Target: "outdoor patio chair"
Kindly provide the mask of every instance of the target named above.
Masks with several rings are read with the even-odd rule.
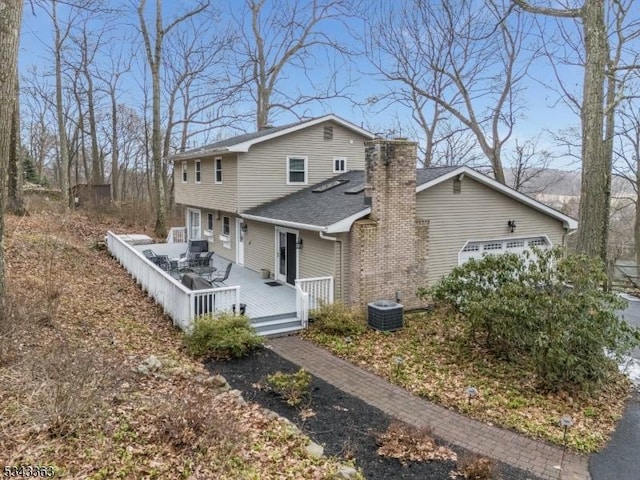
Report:
[[[197,262],[201,254],[207,253],[208,249],[208,241],[204,240],[191,240],[188,245],[187,252],[180,254],[180,258],[186,260],[187,265],[191,267],[194,262]]]
[[[210,281],[214,287],[225,285],[225,281],[228,279],[232,265],[231,261],[226,267],[224,275],[215,277],[212,277]]]
[[[205,253],[199,253],[195,254],[193,258],[189,260],[189,267],[207,267],[211,266],[211,260],[214,252],[209,252]]]
[[[153,250],[149,249],[144,249],[146,250],[142,250],[143,255],[148,259],[150,260],[155,257],[157,256]]]
[[[168,256],[164,255],[155,255],[152,257],[148,257],[150,261],[159,267],[163,270],[170,273],[171,271],[171,263]]]

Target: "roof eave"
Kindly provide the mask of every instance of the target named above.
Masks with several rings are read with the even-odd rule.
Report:
[[[167,162],[173,162],[193,159],[202,158],[209,156],[216,155],[221,155],[235,151],[226,147],[224,148],[220,148],[208,150],[203,150],[195,152],[187,152],[181,153],[166,157]]]
[[[350,231],[351,227],[355,221],[366,216],[371,212],[371,208],[368,207],[330,225],[326,226],[315,225],[289,221],[273,218],[249,214],[240,214],[241,217],[245,219],[289,228],[329,233],[342,233]]]
[[[368,215],[371,213],[371,207],[368,207],[339,221],[333,224],[326,227],[325,233],[342,233],[349,232],[352,226],[355,221]]]

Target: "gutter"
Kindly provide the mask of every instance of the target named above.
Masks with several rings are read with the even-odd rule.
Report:
[[[281,220],[247,214],[241,214],[240,217],[249,220],[295,229],[299,229],[312,231],[323,232],[327,232],[327,227],[323,227],[315,225],[305,224],[300,223]]]

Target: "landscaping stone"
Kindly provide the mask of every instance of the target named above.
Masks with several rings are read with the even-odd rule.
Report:
[[[324,448],[320,445],[312,441],[310,441],[309,446],[308,444],[305,448],[306,452],[311,456],[317,458],[323,457],[324,453]]]
[[[355,480],[359,478],[359,474],[357,470],[350,466],[342,466],[339,471],[335,473],[332,477],[335,480]]]

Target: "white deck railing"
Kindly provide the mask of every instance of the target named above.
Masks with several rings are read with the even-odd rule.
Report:
[[[146,259],[143,254],[111,232],[107,232],[107,244],[109,251],[154,300],[163,307],[164,312],[172,318],[174,324],[185,330],[190,329],[195,318],[203,314],[224,311],[231,311],[235,307],[235,311],[239,313],[240,305],[240,286],[235,286],[192,291],[183,285],[160,268]]]
[[[295,281],[297,299],[298,317],[303,323],[303,327],[307,328],[308,312],[319,307],[324,304],[331,304],[334,300],[334,280],[332,276],[322,277],[304,279],[299,279]]]
[[[308,328],[309,308],[309,294],[303,291],[296,280],[295,290],[296,288],[296,300],[297,318],[300,320],[302,328]]]
[[[167,237],[166,243],[187,243],[187,227],[174,227],[169,230]]]

